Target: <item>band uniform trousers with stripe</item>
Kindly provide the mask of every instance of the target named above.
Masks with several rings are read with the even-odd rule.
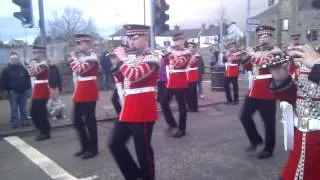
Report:
[[[224,87],[227,101],[230,102],[238,102],[239,100],[239,91],[238,80],[238,76],[234,76],[236,77],[225,77],[224,82]],[[231,98],[230,85],[231,84],[232,84],[233,90],[233,99]]]
[[[166,120],[169,126],[174,128],[178,126],[174,118],[169,104],[173,96],[175,96],[176,99],[178,104],[179,116],[179,129],[183,132],[187,131],[186,130],[187,113],[186,108],[186,103],[185,99],[186,89],[182,88],[176,89],[172,89],[166,88],[164,92],[163,101],[161,102],[161,106]]]
[[[46,105],[48,100],[46,99],[34,99],[32,100],[31,109],[31,115],[33,122],[33,123],[35,126],[40,132],[40,133],[45,135],[50,136],[50,128],[51,130],[50,124],[48,118],[48,112],[47,107]]]
[[[74,115],[73,120],[80,139],[81,147],[83,151],[89,151],[93,153],[98,153],[97,129],[97,125],[95,113],[96,104],[96,100],[92,102],[74,102],[73,117]]]
[[[198,82],[189,82],[188,85],[187,93],[186,94],[186,98],[189,111],[190,110],[197,112],[198,110],[198,93],[197,88]]]
[[[148,122],[134,123],[117,121],[115,123],[115,127],[109,142],[109,146],[116,162],[120,169],[126,180],[136,180],[137,178],[141,178],[144,180],[155,180],[154,154],[151,145],[151,139],[153,130],[154,122]],[[139,163],[139,167],[135,162],[125,144],[132,135],[138,161]]]
[[[255,111],[258,110],[261,115],[264,124],[265,130],[265,150],[272,153],[274,149],[275,145],[275,134],[276,104],[276,100],[269,100],[257,99],[249,97],[248,96],[245,100],[241,117],[240,119],[248,137],[251,144],[256,145],[263,142],[262,138],[258,132],[255,124],[252,117]]]

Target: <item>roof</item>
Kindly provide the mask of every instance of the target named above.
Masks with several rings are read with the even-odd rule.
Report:
[[[249,18],[252,19],[257,19],[266,17],[274,15],[276,15],[278,10],[279,4],[275,4],[277,5],[270,6],[269,8],[253,17]]]
[[[122,28],[115,33],[110,36],[111,37],[125,36],[126,36],[126,30],[123,28]]]
[[[180,31],[184,33],[184,37],[187,39],[192,38],[197,38],[199,35],[201,31],[201,28],[195,28],[193,29],[187,29],[171,30],[167,31],[159,35],[160,36],[171,36],[178,31]]]
[[[215,26],[211,25],[213,26],[209,26],[209,28],[202,31],[201,34],[203,36],[214,36],[219,34],[220,32],[220,28],[219,26]]]

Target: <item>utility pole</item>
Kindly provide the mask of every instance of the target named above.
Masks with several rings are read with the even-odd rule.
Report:
[[[39,6],[39,17],[40,17],[39,21],[39,25],[41,34],[41,44],[42,46],[46,46],[46,35],[45,26],[44,19],[44,15],[43,0],[38,0]]]
[[[146,25],[146,7],[145,0],[143,0],[144,8],[144,25]]]
[[[23,54],[24,58],[24,62],[26,62],[27,58],[27,28],[24,28],[25,41],[24,44]]]
[[[151,18],[150,33],[151,46],[151,50],[155,50],[155,28],[154,30],[155,24],[155,0],[150,0],[151,12],[151,16],[150,16]]]
[[[223,2],[224,1],[220,0],[221,7],[220,22],[220,43],[219,41],[220,48],[219,59],[217,64],[220,65],[224,64],[222,63],[223,55],[223,42],[224,44],[223,40],[224,42],[223,37]]]
[[[251,0],[247,0],[247,10],[246,25],[246,47],[249,47],[250,45],[250,34],[248,30],[248,21],[250,17],[251,11]]]

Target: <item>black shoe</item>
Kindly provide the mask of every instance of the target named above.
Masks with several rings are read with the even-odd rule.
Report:
[[[173,132],[178,128],[174,127],[168,127],[165,131],[165,133],[169,136],[171,136]]]
[[[251,145],[246,148],[246,152],[251,152],[256,151],[257,147],[260,145],[262,145],[262,140],[261,142],[254,145],[251,144]]]
[[[177,138],[181,138],[181,137],[185,136],[185,132],[184,132],[180,130],[179,130],[171,137]]]
[[[240,102],[236,101],[231,104],[233,105],[238,105],[239,103]]]
[[[228,105],[232,104],[232,101],[228,101],[224,104]]]
[[[10,126],[12,127],[10,128],[14,129],[18,128],[18,125],[14,125],[16,124]]]
[[[25,122],[24,121],[23,126],[30,126],[31,125],[30,122]]]
[[[75,153],[74,152],[74,156],[78,157],[83,155],[83,154],[87,151],[81,150],[79,151]]]
[[[273,153],[269,151],[264,149],[258,156],[258,159],[266,159],[272,157]]]
[[[49,139],[51,137],[49,135],[41,134],[39,134],[36,138],[35,140],[37,141],[41,141]]]
[[[194,109],[189,109],[188,112],[195,113],[193,112],[198,112],[198,110]]]
[[[89,151],[85,152],[82,154],[82,159],[84,160],[92,158],[96,156],[97,156],[98,153],[94,153]]]

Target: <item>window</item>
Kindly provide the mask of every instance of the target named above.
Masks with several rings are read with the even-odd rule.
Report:
[[[164,45],[165,47],[170,46],[171,46],[171,42],[169,41],[164,41]]]

